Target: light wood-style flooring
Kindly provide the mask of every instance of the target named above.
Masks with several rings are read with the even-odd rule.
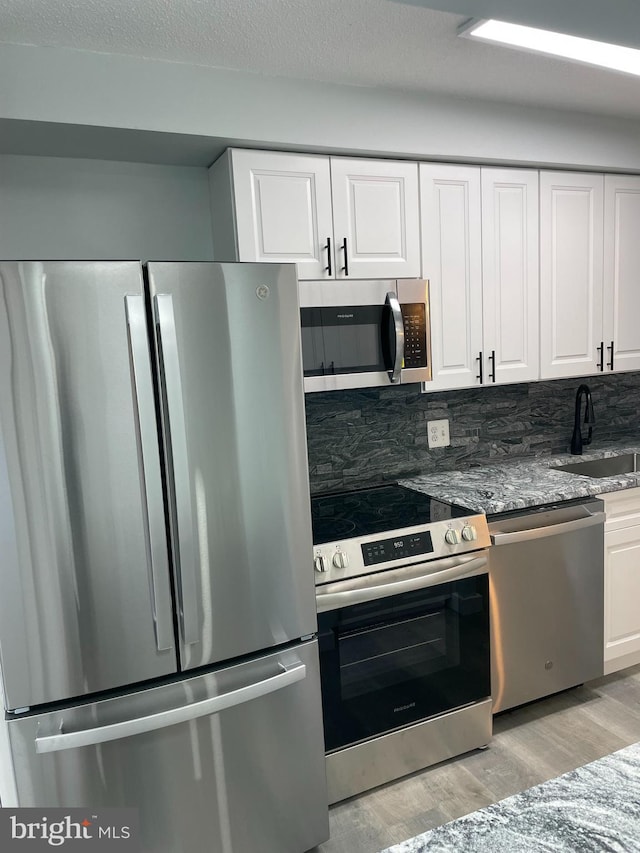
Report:
[[[595,760],[640,740],[640,665],[500,715],[494,719],[494,736],[488,748],[467,754],[333,806],[330,810],[331,838],[315,849],[316,853],[375,853],[387,847]]]

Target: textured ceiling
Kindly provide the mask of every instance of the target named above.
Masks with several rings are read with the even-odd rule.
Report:
[[[437,92],[640,119],[640,79],[457,38],[456,29],[465,17],[385,0],[0,0],[0,42],[55,46],[137,56],[345,84]]]

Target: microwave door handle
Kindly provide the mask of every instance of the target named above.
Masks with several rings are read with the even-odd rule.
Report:
[[[389,377],[392,384],[398,384],[400,381],[404,352],[405,339],[403,319],[399,302],[395,292],[388,292],[386,298],[386,303],[389,307],[392,313],[395,342],[395,347],[390,347],[391,351],[395,350],[393,368],[389,373]]]

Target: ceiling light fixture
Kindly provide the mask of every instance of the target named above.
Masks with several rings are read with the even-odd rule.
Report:
[[[578,62],[640,76],[640,50],[632,48],[546,30],[489,19],[491,20],[473,20],[463,25],[458,34],[464,37],[471,38],[563,58]]]

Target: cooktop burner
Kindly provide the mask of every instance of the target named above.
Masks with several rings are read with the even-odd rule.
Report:
[[[313,538],[314,546],[337,540],[364,536],[457,518],[462,518],[470,515],[470,510],[443,502],[430,496],[398,485],[394,484],[347,492],[317,496],[311,499]]]

